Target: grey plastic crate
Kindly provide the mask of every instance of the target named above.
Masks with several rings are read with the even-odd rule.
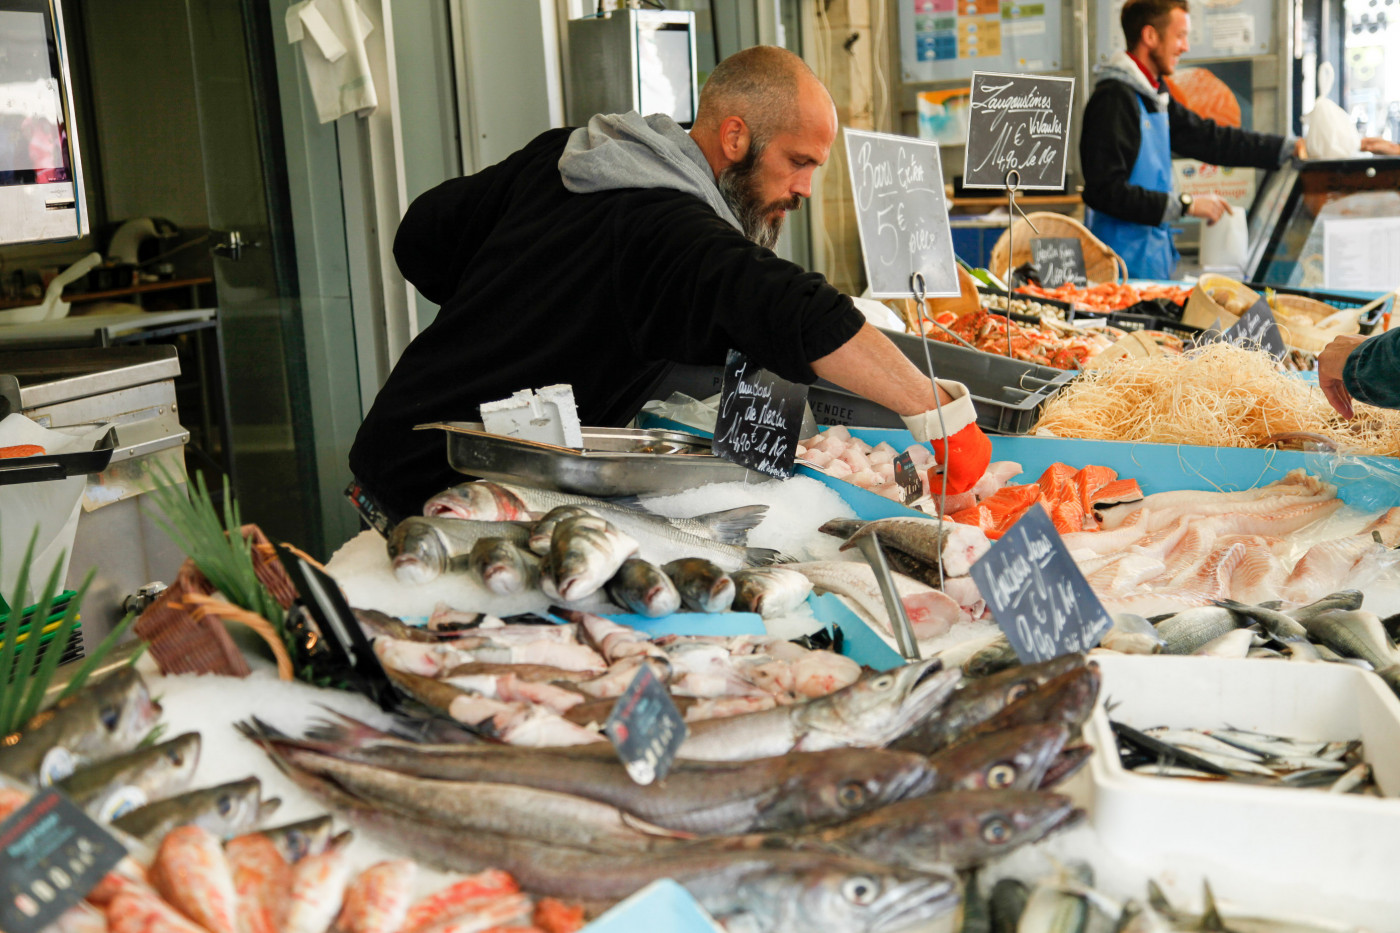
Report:
[[[970,388],[978,413],[978,424],[986,431],[1001,434],[1025,434],[1032,428],[1044,403],[1075,377],[1076,373],[1034,364],[881,329],[922,372],[926,366],[922,344],[927,342],[936,377],[962,382]],[[899,414],[823,380],[811,386],[808,400],[818,424],[892,428],[905,427]],[[681,391],[699,399],[719,391],[722,367],[679,366],[652,392],[655,398],[665,398],[672,391]]]

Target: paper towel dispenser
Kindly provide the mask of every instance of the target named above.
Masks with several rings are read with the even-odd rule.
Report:
[[[90,232],[83,190],[79,150],[60,0],[0,0],[0,245],[74,239]]]
[[[584,125],[594,114],[637,111],[642,114],[665,113],[686,129],[693,124],[698,103],[698,90],[695,37],[696,25],[694,12],[627,9],[568,21],[570,68],[567,120],[572,125]]]

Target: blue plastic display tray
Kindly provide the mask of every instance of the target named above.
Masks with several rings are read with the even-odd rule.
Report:
[[[649,885],[604,913],[595,921],[584,928],[585,933],[723,933],[722,929],[685,888],[671,879],[663,879]]]

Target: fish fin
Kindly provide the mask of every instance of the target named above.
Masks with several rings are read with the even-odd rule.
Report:
[[[619,811],[620,822],[628,828],[658,839],[693,840],[698,838],[696,833],[668,829],[641,819],[630,813]]]
[[[748,532],[762,521],[769,507],[764,504],[753,504],[694,516],[694,520],[700,522],[709,529],[713,538],[717,541],[743,547],[747,542]]]
[[[280,797],[269,797],[260,801],[258,809],[257,824],[261,825],[264,821],[268,819],[280,808],[282,801]]]
[[[1228,929],[1220,913],[1211,888],[1208,881],[1203,881],[1204,889],[1204,908],[1201,920],[1200,930],[1210,933],[1228,933]]]
[[[744,548],[748,566],[762,566],[774,564],[797,563],[796,559],[771,548],[751,547]]]

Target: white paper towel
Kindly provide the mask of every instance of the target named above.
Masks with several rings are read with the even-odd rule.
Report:
[[[373,23],[354,0],[304,0],[288,7],[285,20],[289,43],[301,45],[305,67],[320,121],[325,124],[351,113],[366,115],[377,107],[377,96],[364,43],[365,37],[372,31]]]
[[[32,604],[55,566],[59,564],[59,584],[66,577],[80,512],[80,503],[86,479],[83,474],[59,480],[0,485],[0,591],[7,601],[13,596],[19,569],[31,535],[38,528],[35,555],[30,567],[30,581],[24,604]],[[49,454],[89,452],[109,427],[104,425],[95,428],[86,426],[77,434],[44,428],[16,412],[0,421],[0,446],[37,444]]]

